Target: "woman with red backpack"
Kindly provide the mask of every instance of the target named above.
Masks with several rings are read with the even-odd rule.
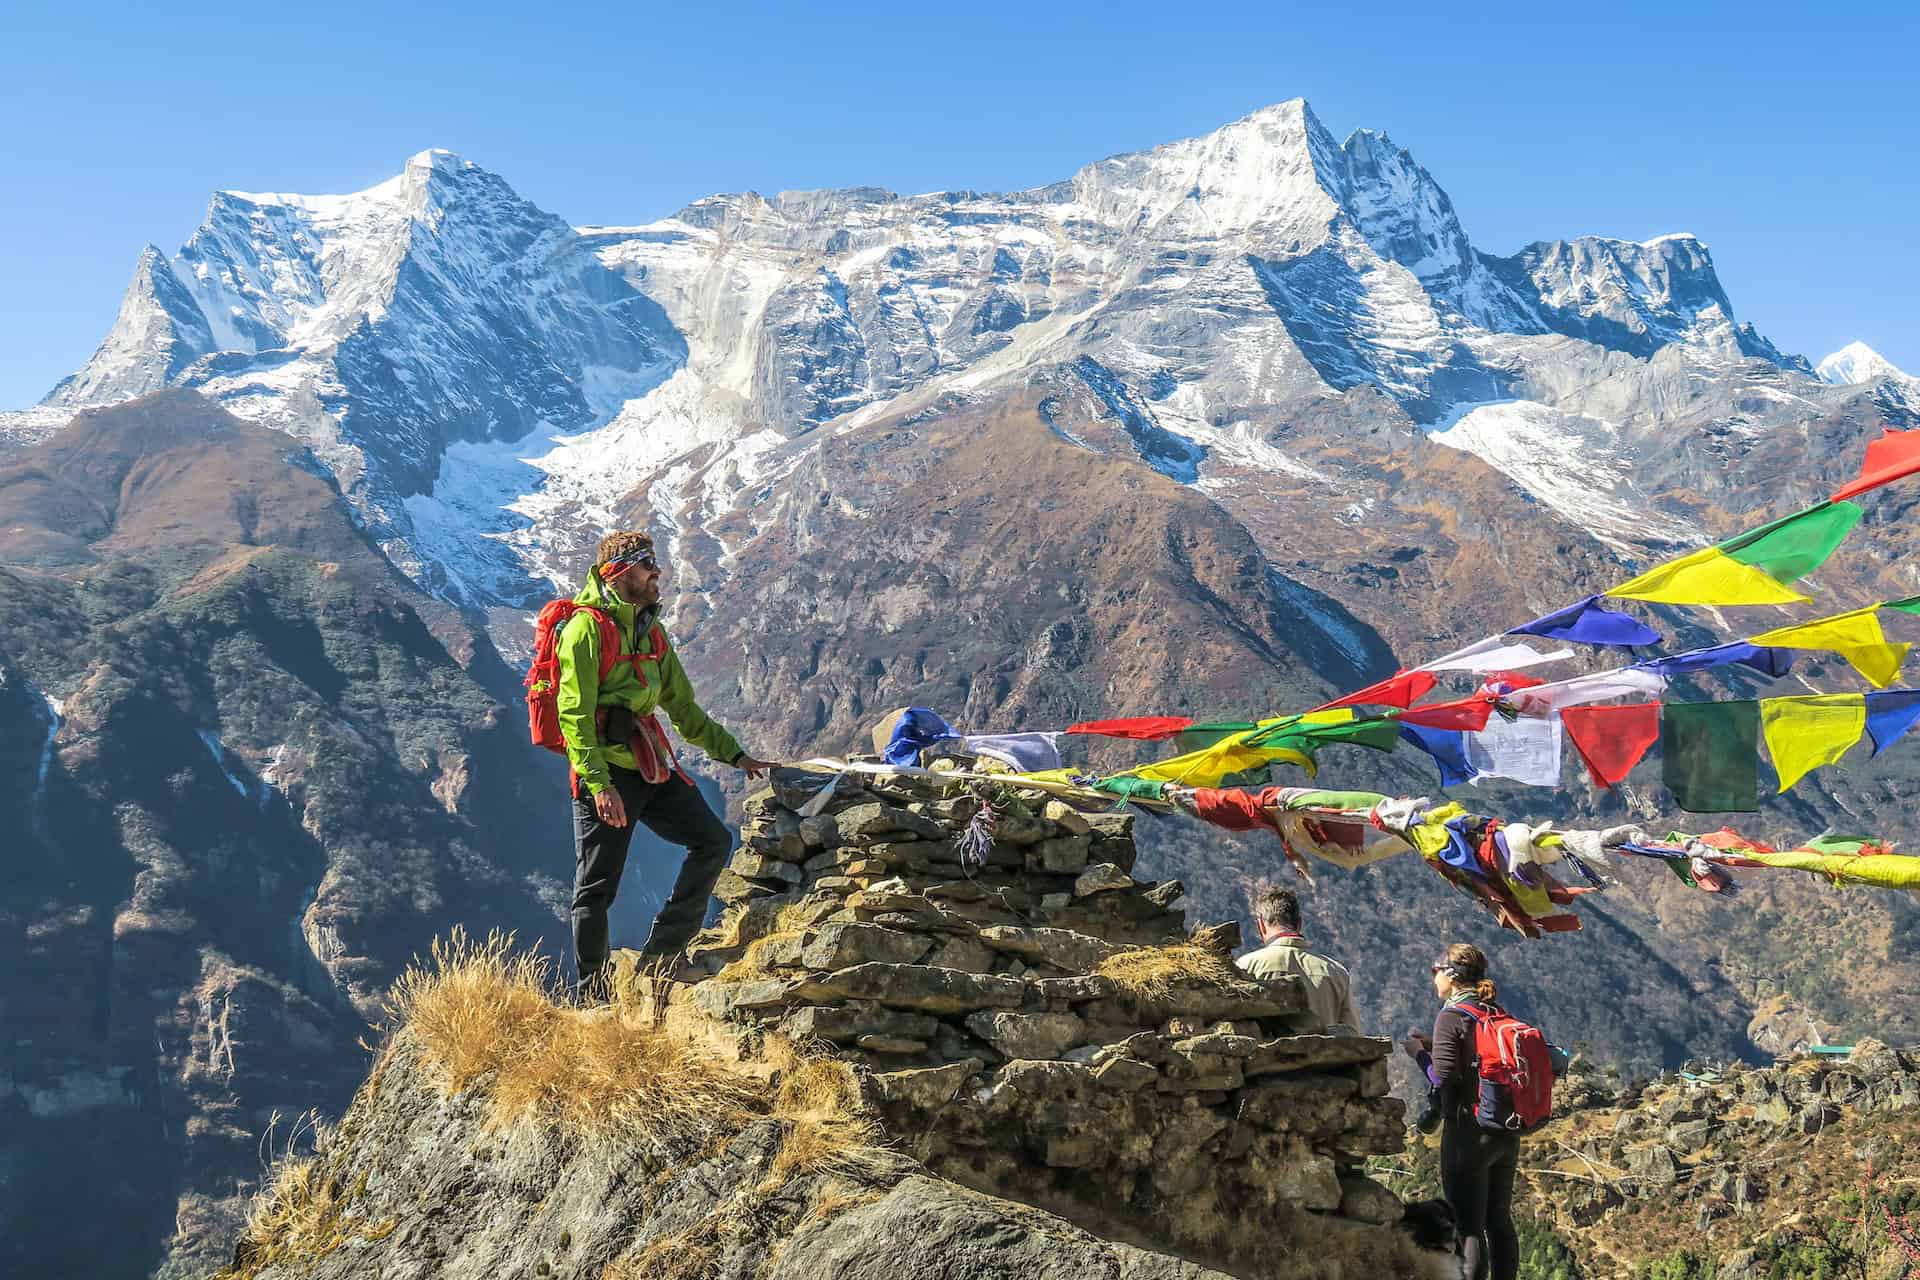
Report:
[[[1497,986],[1487,975],[1487,958],[1476,946],[1455,943],[1432,968],[1433,986],[1443,1003],[1430,1038],[1414,1031],[1401,1045],[1425,1073],[1434,1093],[1419,1127],[1429,1132],[1435,1122],[1441,1124],[1440,1167],[1443,1190],[1462,1243],[1463,1271],[1474,1280],[1514,1280],[1518,1270],[1518,1238],[1511,1211],[1521,1133],[1544,1121],[1551,1105],[1551,1084],[1557,1069],[1552,1050],[1539,1031],[1506,1013],[1496,1002]]]

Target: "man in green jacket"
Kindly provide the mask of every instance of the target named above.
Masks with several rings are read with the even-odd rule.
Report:
[[[690,682],[658,622],[661,573],[649,536],[639,532],[616,532],[603,539],[577,601],[611,617],[620,635],[620,657],[602,679],[601,626],[591,614],[579,611],[565,625],[555,643],[560,675],[555,701],[573,775],[576,870],[572,917],[579,990],[586,1000],[607,998],[608,911],[616,895],[636,820],[665,841],[687,850],[671,894],[655,919],[641,952],[651,962],[670,967],[702,924],[713,886],[732,850],[732,836],[676,762],[653,714],[663,708],[680,735],[718,761],[759,776],[772,766],[745,753],[735,739],[698,706]]]

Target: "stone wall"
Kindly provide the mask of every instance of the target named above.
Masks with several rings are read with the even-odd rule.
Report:
[[[1131,813],[1082,812],[1059,801],[1013,799],[999,815],[981,867],[964,869],[958,848],[983,802],[980,790],[956,780],[846,775],[812,808],[822,777],[782,771],[746,805],[742,847],[718,888],[728,910],[689,950],[698,980],[654,989],[666,1016],[750,1057],[768,1032],[827,1044],[865,1069],[866,1086],[898,1148],[954,1182],[1050,1209],[1105,1234],[1184,1251],[1231,1251],[1297,1236],[1296,1214],[1379,1223],[1398,1220],[1400,1203],[1358,1170],[1366,1157],[1400,1150],[1403,1106],[1387,1094],[1387,1039],[1349,1034],[1293,1034],[1305,1001],[1297,985],[1249,980],[1220,964],[1240,940],[1237,925],[1187,931],[1179,883],[1135,880]],[[1124,952],[1157,982],[1121,981],[1098,970]]]

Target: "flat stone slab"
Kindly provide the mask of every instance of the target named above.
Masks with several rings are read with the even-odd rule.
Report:
[[[1112,863],[1098,863],[1087,867],[1075,880],[1073,891],[1074,897],[1084,897],[1099,893],[1140,887],[1130,874]]]
[[[968,1058],[939,1067],[878,1073],[871,1077],[872,1083],[883,1102],[903,1103],[921,1110],[931,1110],[952,1100],[970,1077],[982,1069],[983,1063],[978,1058]]]
[[[1033,1013],[984,1010],[972,1014],[965,1020],[968,1028],[1009,1059],[1054,1059],[1081,1041],[1087,1033],[1086,1023],[1072,1013]]]
[[[962,1013],[986,1008],[1019,1006],[1025,998],[1026,984],[1018,979],[919,965],[875,962],[862,964],[806,979],[796,991],[798,998],[814,1001],[841,999],[868,1000],[892,1007],[939,1013]]]
[[[1034,960],[1040,960],[1064,970],[1086,973],[1121,948],[1097,938],[1070,930],[1050,928],[1024,928],[1017,926],[991,926],[981,930],[980,940],[996,950]]]
[[[923,1014],[894,1011],[870,1003],[839,1006],[804,1006],[793,1010],[780,1022],[780,1031],[796,1040],[817,1039],[840,1043],[855,1043],[862,1035],[877,1035],[891,1038],[930,1041],[939,1033],[940,1023],[934,1018]]]
[[[1249,1077],[1267,1074],[1325,1070],[1331,1068],[1362,1065],[1386,1058],[1392,1052],[1392,1041],[1385,1037],[1373,1037],[1344,1033],[1295,1035],[1260,1042],[1247,1057],[1243,1068]]]
[[[692,1003],[711,1018],[723,1020],[736,1011],[753,1012],[781,1006],[795,985],[792,980],[768,979],[741,981],[725,981],[712,979],[696,984],[692,990]]]
[[[887,928],[876,924],[835,922],[821,926],[800,952],[800,962],[811,970],[837,970],[868,962],[911,963],[924,957],[934,943],[933,937]]]

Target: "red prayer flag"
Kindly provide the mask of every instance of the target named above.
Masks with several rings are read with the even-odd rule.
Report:
[[[1889,428],[1868,445],[1861,473],[1855,480],[1835,491],[1831,497],[1833,501],[1843,500],[1920,471],[1920,429],[1897,431]]]
[[[1430,672],[1402,670],[1394,675],[1314,709],[1326,710],[1349,706],[1366,705],[1380,705],[1405,708],[1434,688],[1438,678]]]
[[[1188,728],[1194,723],[1190,717],[1151,716],[1083,722],[1068,726],[1064,731],[1069,734],[1087,734],[1148,741],[1154,741],[1172,737]]]
[[[1560,711],[1563,725],[1597,785],[1608,789],[1623,780],[1659,738],[1661,705],[1654,703],[1625,705],[1568,707]]]
[[[1442,730],[1459,730],[1477,732],[1484,730],[1493,708],[1493,697],[1482,692],[1463,699],[1429,704],[1404,710],[1392,717],[1401,722]]]

